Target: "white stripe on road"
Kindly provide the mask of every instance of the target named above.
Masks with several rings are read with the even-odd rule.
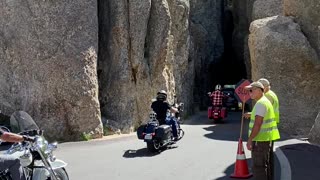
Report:
[[[290,164],[287,158],[279,147],[275,146],[274,149],[276,155],[279,161],[281,170],[280,177],[281,180],[291,180],[291,169]]]

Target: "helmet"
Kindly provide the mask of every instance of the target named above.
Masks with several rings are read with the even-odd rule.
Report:
[[[167,96],[167,92],[164,90],[160,90],[157,94],[157,95],[162,94],[166,96]]]
[[[166,100],[167,96],[167,92],[164,90],[160,90],[157,94],[157,100],[164,100],[162,101]]]
[[[153,111],[151,111],[149,115],[150,120],[156,120],[156,116],[157,114]]]
[[[222,85],[218,84],[215,86],[215,90],[221,90],[221,86]]]

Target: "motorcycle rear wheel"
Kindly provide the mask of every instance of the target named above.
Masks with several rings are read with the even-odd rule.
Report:
[[[147,149],[151,152],[158,152],[160,148],[161,147],[159,143],[153,142],[147,142]]]

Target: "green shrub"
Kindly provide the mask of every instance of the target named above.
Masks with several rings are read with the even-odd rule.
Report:
[[[103,126],[103,132],[104,136],[107,136],[115,134],[109,127],[105,126]]]
[[[82,141],[88,141],[92,139],[92,135],[93,134],[84,132],[80,135],[82,136],[80,137]]]

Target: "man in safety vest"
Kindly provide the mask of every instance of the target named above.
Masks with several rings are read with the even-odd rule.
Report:
[[[275,115],[275,119],[278,125],[280,120],[279,105],[279,101],[277,95],[270,89],[271,87],[270,88],[270,83],[267,79],[263,78],[262,78],[257,81],[261,83],[262,83],[264,87],[264,91],[265,95],[269,100],[273,106]]]
[[[246,113],[244,117],[249,118],[250,116],[249,131],[248,133],[249,137],[247,143],[247,149],[251,151],[253,163],[253,174],[256,180],[273,180],[273,168],[274,164],[273,157],[273,141],[280,139],[280,135],[278,130],[274,112],[273,107],[271,103],[264,94],[264,86],[259,82],[254,82],[244,88],[249,90],[250,98],[256,101],[251,113]]]

